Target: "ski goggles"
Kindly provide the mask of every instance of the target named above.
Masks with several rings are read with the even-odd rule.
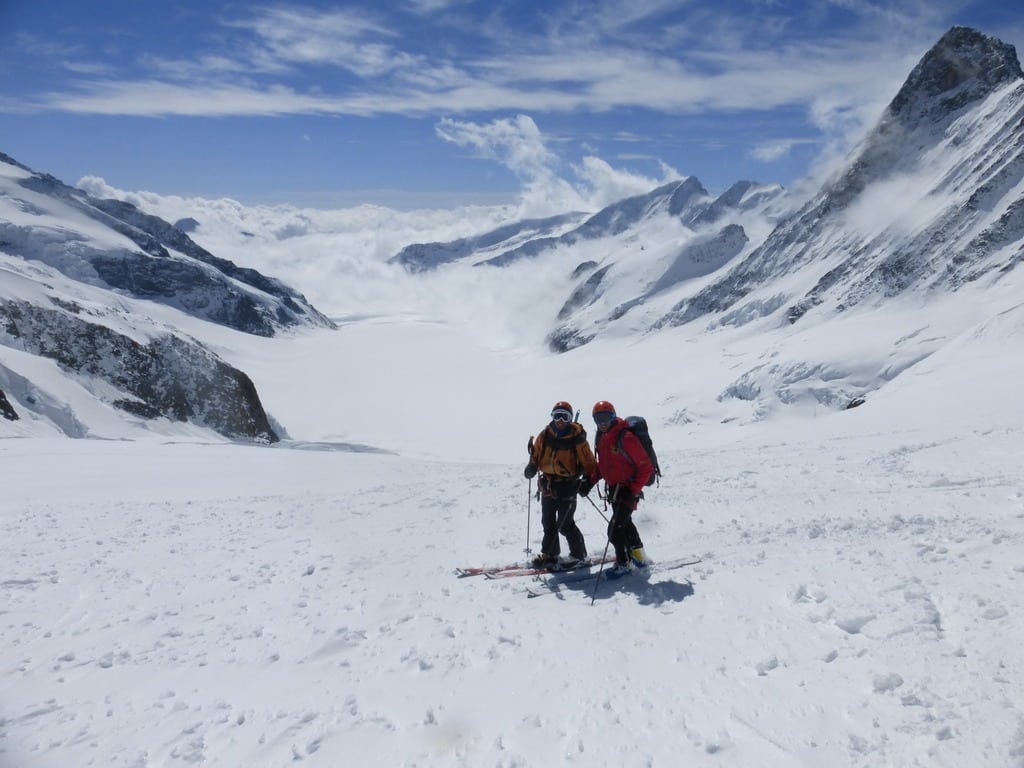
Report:
[[[551,415],[552,421],[557,421],[570,422],[572,419],[572,414],[568,411],[559,409],[552,412]]]
[[[593,415],[594,423],[600,426],[610,423],[615,417],[615,413],[608,411],[601,411]]]

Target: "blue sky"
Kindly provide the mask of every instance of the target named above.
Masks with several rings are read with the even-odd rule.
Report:
[[[523,194],[558,205],[599,203],[679,175],[695,175],[713,192],[743,179],[792,185],[841,153],[874,122],[921,56],[953,24],[967,24],[1020,47],[1024,37],[1024,16],[1007,2],[829,0],[824,2],[616,0],[520,2],[457,0],[277,3],[183,0],[83,3],[78,0],[0,0],[0,151],[71,184],[91,174],[120,189],[329,208],[369,202],[403,208],[508,202]]]

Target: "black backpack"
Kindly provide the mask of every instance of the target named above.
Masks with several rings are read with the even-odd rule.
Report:
[[[645,418],[640,416],[630,416],[624,418],[628,429],[638,438],[654,468],[652,474],[644,486],[651,486],[657,481],[660,487],[661,472],[657,457],[650,435],[648,425]],[[623,433],[619,432],[616,449],[630,461],[629,454],[624,451],[622,445]],[[595,452],[598,437],[599,433],[595,438]]]

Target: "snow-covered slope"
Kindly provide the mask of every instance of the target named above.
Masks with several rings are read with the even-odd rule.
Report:
[[[1016,639],[1024,628],[1024,475],[1018,459],[1024,421],[1018,393],[1024,337],[1019,310],[979,326],[931,358],[920,373],[859,409],[747,425],[672,421],[679,403],[651,398],[652,383],[632,383],[627,370],[559,369],[540,385],[542,364],[466,349],[486,392],[446,368],[436,326],[411,324],[390,339],[395,358],[435,355],[433,365],[398,374],[416,394],[415,414],[372,387],[396,376],[371,373],[351,402],[291,399],[291,412],[326,430],[357,428],[366,437],[419,434],[427,455],[355,453],[326,441],[303,450],[216,445],[34,440],[0,441],[6,478],[0,505],[3,610],[0,712],[0,765],[7,767],[238,765],[266,768],[295,764],[328,768],[360,762],[438,768],[474,766],[764,766],[1015,766],[1024,747],[1023,649]],[[508,563],[539,547],[538,509],[523,474],[525,437],[543,424],[554,397],[586,406],[595,393],[618,393],[622,409],[642,408],[655,425],[665,478],[643,501],[635,519],[654,559],[697,553],[704,561],[695,567],[597,588],[589,581],[534,600],[525,597],[526,580],[456,579],[454,566]],[[336,353],[304,357],[303,375],[324,381],[348,370],[341,359],[384,329],[363,323],[320,338]],[[606,509],[594,494],[597,509],[581,500],[577,516],[592,554],[603,551]],[[715,350],[676,363],[680,379],[719,364]],[[651,357],[673,358],[669,332],[646,342]],[[295,371],[279,362],[260,374],[292,388]],[[448,429],[435,429],[434,410],[443,410]]]
[[[330,323],[291,288],[256,271],[213,256],[176,227],[123,201],[95,198],[83,191],[66,185],[51,176],[34,172],[5,155],[0,154],[0,239],[7,254],[42,262],[77,280],[172,306],[194,317],[266,337],[291,326],[329,327]]]
[[[502,254],[517,250],[522,243],[546,242],[558,238],[564,230],[573,230],[584,218],[584,214],[568,213],[544,219],[531,219],[516,221],[481,234],[443,243],[415,243],[404,248],[389,261],[398,264],[413,272],[427,271],[448,263],[470,257],[475,260],[486,262],[491,259],[500,259]],[[496,250],[498,255],[491,255]]]

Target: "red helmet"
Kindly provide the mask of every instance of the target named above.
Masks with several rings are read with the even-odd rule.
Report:
[[[592,411],[592,416],[602,412],[608,412],[614,415],[616,411],[614,406],[610,402],[602,400],[594,404]]]
[[[573,413],[571,405],[564,401],[559,401],[554,405],[551,414],[553,424],[557,420],[567,423],[573,421]]]

